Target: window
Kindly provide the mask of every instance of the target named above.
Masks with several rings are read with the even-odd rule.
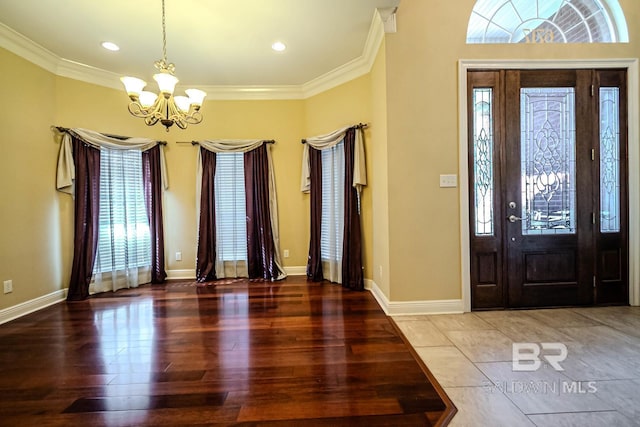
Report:
[[[473,163],[475,215],[475,234],[479,236],[487,235],[494,236],[494,214],[493,210],[494,202],[494,170],[493,157],[494,153],[493,128],[493,88],[473,88]]]
[[[140,151],[130,150],[118,150],[102,149],[100,155],[100,189],[99,228],[98,245],[94,273],[103,273],[121,271],[134,267],[151,266],[151,249],[150,232],[144,197],[142,174],[142,156]]]
[[[601,233],[620,233],[620,196],[621,192],[620,171],[620,122],[619,118],[620,104],[619,87],[600,87],[600,187]]]
[[[628,32],[623,12],[617,0],[477,0],[469,20],[466,43],[616,43],[629,41]]]
[[[327,260],[332,261],[341,261],[342,259],[344,228],[344,197],[345,175],[345,164],[344,143],[342,142],[331,148],[321,151],[322,159],[322,211],[321,234],[321,257],[323,261]]]
[[[217,256],[219,261],[247,261],[246,199],[244,173],[244,152],[225,152],[216,154],[215,190],[216,233],[217,247]]]

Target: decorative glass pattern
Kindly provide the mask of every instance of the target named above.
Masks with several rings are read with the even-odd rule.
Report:
[[[617,0],[477,0],[469,20],[467,34],[467,43],[578,43],[629,42],[628,31],[622,10]]]
[[[494,148],[493,133],[492,99],[493,94],[491,88],[479,88],[473,90],[473,109],[474,173],[475,219],[475,234],[479,236],[494,234],[494,177],[493,152]]]
[[[600,230],[604,233],[620,232],[620,135],[619,110],[619,89],[614,87],[600,88],[600,207]]]
[[[521,88],[521,133],[522,231],[523,235],[540,234],[574,234],[576,227],[575,219],[576,197],[575,154],[576,150],[575,137],[575,88]]]

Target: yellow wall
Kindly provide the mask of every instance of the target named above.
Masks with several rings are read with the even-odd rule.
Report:
[[[631,44],[465,45],[466,28],[475,0],[458,0],[453,8],[449,0],[403,0],[398,11],[398,33],[386,35],[387,86],[390,265],[391,273],[390,300],[397,301],[440,300],[461,298],[460,286],[461,276],[459,218],[459,195],[457,189],[439,188],[439,174],[458,173],[458,142],[457,65],[459,59],[577,59],[638,57],[640,53],[640,3],[634,0],[621,0],[629,28]]]
[[[59,223],[60,215],[54,181],[58,145],[52,140],[49,128],[55,117],[55,79],[53,75],[5,50],[0,48],[0,63],[2,67],[0,90],[6,102],[0,116],[1,141],[0,152],[0,282],[12,279],[14,292],[4,295],[0,286],[0,310],[60,290],[63,263],[60,250],[61,234]]]
[[[378,287],[388,298],[390,294],[389,243],[389,205],[387,152],[388,148],[387,131],[387,85],[386,62],[386,46],[384,40],[371,70],[371,120],[369,146],[371,156],[367,159],[370,170],[369,181],[372,192],[372,206],[373,258],[372,262],[373,272],[371,276]]]

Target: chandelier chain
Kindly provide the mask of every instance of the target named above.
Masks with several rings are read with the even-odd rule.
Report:
[[[163,40],[163,60],[165,64],[167,63],[167,59],[166,40],[166,33],[165,12],[165,0],[162,0],[162,20]]]

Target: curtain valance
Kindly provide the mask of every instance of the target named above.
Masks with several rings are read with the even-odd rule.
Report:
[[[246,152],[254,150],[263,144],[265,140],[221,140],[208,140],[198,141],[198,144],[202,147],[210,151],[218,153],[219,152]]]
[[[309,152],[309,147],[322,150],[331,148],[343,141],[348,130],[356,127],[354,160],[353,187],[360,193],[363,186],[366,186],[366,169],[362,131],[362,127],[356,126],[348,126],[329,133],[329,134],[306,138],[303,151],[302,164],[301,187],[301,191],[307,193],[310,191],[310,175]]]
[[[75,168],[71,138],[72,135],[89,145],[99,149],[136,150],[145,151],[150,149],[159,144],[159,141],[146,138],[125,138],[123,139],[105,135],[95,131],[79,128],[65,130],[62,137],[62,143],[58,159],[56,182],[56,186],[57,190],[73,195],[74,191],[75,172]],[[160,154],[160,163],[162,178],[162,184],[165,191],[168,187],[168,184],[164,151],[161,145]]]

